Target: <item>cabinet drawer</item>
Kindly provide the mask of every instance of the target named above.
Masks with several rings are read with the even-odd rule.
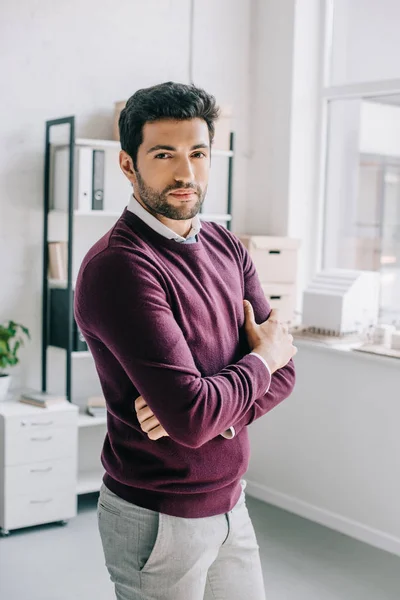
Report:
[[[9,498],[13,498],[20,495],[31,494],[56,492],[67,487],[72,490],[76,490],[77,470],[76,459],[67,458],[63,460],[34,463],[26,465],[11,466],[5,467],[5,495]]]
[[[37,431],[32,429],[28,429],[21,431],[15,436],[11,435],[7,427],[5,438],[5,465],[20,465],[69,457],[73,458],[76,457],[77,447],[77,428],[73,426],[61,428],[50,428],[46,430]]]
[[[14,415],[7,418],[6,428],[8,433],[13,436],[28,429],[33,432],[44,431],[55,428],[59,428],[68,426],[77,425],[77,412],[71,410],[65,411],[58,411],[42,409],[36,409],[34,413],[23,415]]]
[[[46,492],[19,496],[12,498],[5,498],[5,504],[4,523],[0,523],[2,527],[9,530],[72,518],[76,515],[76,499],[75,490],[65,489],[52,494]]]

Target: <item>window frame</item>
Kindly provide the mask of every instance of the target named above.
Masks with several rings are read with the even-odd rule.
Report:
[[[371,97],[381,96],[382,97],[400,93],[400,78],[358,82],[353,84],[330,85],[330,79],[333,51],[334,0],[321,0],[321,42],[322,70],[320,79],[321,83],[319,104],[320,108],[320,137],[318,181],[317,186],[317,210],[318,226],[316,230],[317,240],[316,239],[315,271],[320,271],[324,266],[324,259],[325,247],[324,242],[326,229],[327,197],[328,148],[329,144],[329,102],[351,99],[365,100]]]

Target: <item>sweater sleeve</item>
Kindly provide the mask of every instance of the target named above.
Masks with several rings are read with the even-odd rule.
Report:
[[[259,396],[246,413],[239,420],[231,423],[237,435],[242,428],[250,424],[255,420],[261,417],[278,405],[290,395],[295,385],[295,370],[292,358],[287,365],[273,373],[271,379],[269,379],[266,368],[266,382],[270,381],[269,387],[266,393]],[[242,256],[243,271],[244,277],[244,291],[245,299],[249,300],[253,307],[255,316],[255,321],[259,324],[267,320],[271,311],[271,307],[266,299],[263,291],[254,265],[248,252],[241,242],[237,240],[239,247],[239,251]]]
[[[191,351],[175,318],[157,270],[146,259],[136,255],[133,264],[130,257],[109,250],[91,259],[80,275],[75,293],[75,313],[76,319],[96,358],[96,351],[101,352],[101,345],[105,345],[118,361],[140,395],[144,397],[148,405],[172,439],[186,446],[196,448],[216,437],[247,415],[252,406],[265,390],[268,383],[266,369],[258,358],[250,355],[245,356],[235,364],[229,365],[213,376],[202,376],[195,364]],[[136,272],[133,278],[132,269]]]

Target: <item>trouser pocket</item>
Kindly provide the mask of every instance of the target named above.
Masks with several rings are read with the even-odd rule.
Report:
[[[139,573],[148,571],[162,554],[165,545],[163,536],[164,524],[164,516],[157,512],[134,505],[120,498],[103,487],[100,494],[98,505],[98,517],[100,534],[107,566],[110,572],[120,570],[122,565]]]

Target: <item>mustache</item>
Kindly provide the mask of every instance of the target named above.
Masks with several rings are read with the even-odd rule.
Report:
[[[200,189],[198,185],[192,184],[176,183],[176,184],[169,186],[165,189],[163,193],[166,194],[172,191],[185,189],[198,191],[199,193]]]

